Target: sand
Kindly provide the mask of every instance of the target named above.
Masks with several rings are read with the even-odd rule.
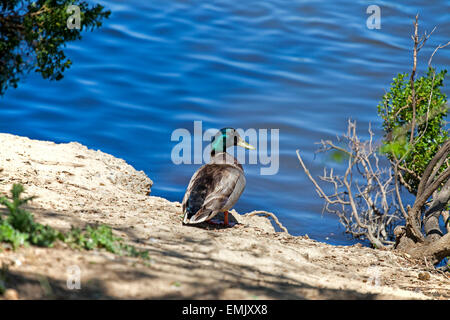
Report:
[[[102,152],[89,149],[78,143],[58,144],[30,139],[9,134],[0,134],[0,195],[9,192],[13,183],[23,183],[27,195],[39,196],[28,207],[38,221],[62,230],[68,230],[71,225],[83,227],[89,224],[106,224],[131,244],[149,251],[151,259],[147,261],[139,258],[121,257],[101,250],[83,251],[71,249],[61,243],[52,248],[31,247],[0,251],[0,262],[8,266],[6,286],[16,291],[19,299],[307,299],[450,299],[450,278],[419,262],[413,261],[405,254],[356,246],[334,246],[312,240],[305,236],[293,236],[283,232],[276,232],[268,218],[255,216],[247,217],[234,211],[232,218],[237,224],[229,228],[204,224],[197,226],[182,226],[181,204],[149,195],[154,182],[142,171],[137,171],[123,160]],[[68,287],[68,277],[73,268],[80,268],[80,289]]]

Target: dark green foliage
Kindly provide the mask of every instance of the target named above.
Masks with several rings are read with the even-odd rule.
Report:
[[[63,77],[63,73],[72,63],[66,56],[63,49],[67,42],[81,39],[81,32],[85,30],[92,30],[102,25],[101,21],[109,16],[110,12],[105,10],[101,5],[96,5],[90,8],[87,2],[76,0],[0,0],[0,96],[4,93],[9,86],[17,87],[19,80],[24,73],[35,71],[41,74],[44,79],[59,80]],[[81,20],[81,29],[69,29],[66,22],[71,15],[66,9],[71,5],[76,5],[80,8]]]
[[[78,228],[72,228],[65,236],[65,242],[75,248],[90,250],[97,248],[103,248],[110,252],[121,255],[126,255],[136,257],[141,257],[149,260],[148,251],[140,251],[132,246],[124,244],[122,238],[114,236],[110,227],[103,225],[96,227],[92,227],[88,226],[84,231]]]
[[[389,91],[384,96],[378,107],[378,113],[383,120],[383,126],[385,133],[384,145],[381,149],[392,161],[395,156],[398,160],[403,158],[400,164],[409,170],[402,170],[405,181],[412,187],[413,193],[417,193],[417,188],[424,170],[441,145],[448,139],[449,135],[445,127],[445,118],[448,112],[446,95],[440,91],[447,71],[443,70],[437,74],[431,67],[425,76],[416,79],[414,83],[417,100],[416,107],[416,122],[413,143],[410,143],[411,123],[413,115],[412,108],[412,95],[408,74],[399,74],[394,80]],[[447,164],[444,164],[441,170],[445,169]]]
[[[62,239],[62,235],[57,231],[48,226],[43,225],[35,222],[33,216],[27,211],[20,207],[34,198],[32,197],[22,199],[20,196],[24,190],[22,185],[14,184],[14,185],[11,191],[12,197],[12,201],[11,201],[4,197],[0,197],[0,204],[7,206],[9,213],[6,219],[0,221],[0,242],[10,242],[15,249],[19,246],[29,244],[46,247],[51,247],[56,239]]]
[[[124,255],[149,259],[148,252],[138,250],[134,247],[123,243],[124,239],[114,236],[111,228],[104,225],[93,227],[89,226],[84,230],[77,228],[72,228],[68,233],[62,233],[48,226],[40,224],[34,221],[33,215],[21,207],[35,197],[21,198],[24,189],[22,185],[14,184],[11,193],[11,201],[4,197],[0,197],[0,204],[6,206],[8,212],[5,217],[0,216],[0,242],[6,242],[11,244],[15,249],[21,246],[25,246],[30,244],[43,247],[52,247],[57,240],[63,241],[72,247],[82,249],[90,250],[98,248],[102,248],[115,254]]]
[[[13,227],[4,221],[3,220],[0,224],[0,242],[8,242],[12,244],[14,249],[20,246],[28,244],[27,240],[29,235],[21,233],[13,228]]]

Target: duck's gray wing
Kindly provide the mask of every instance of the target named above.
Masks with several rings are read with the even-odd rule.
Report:
[[[199,223],[211,219],[218,213],[231,209],[239,198],[243,191],[245,186],[245,178],[242,170],[234,165],[222,164],[208,164],[199,169],[190,181],[188,188],[183,200],[184,223]]]

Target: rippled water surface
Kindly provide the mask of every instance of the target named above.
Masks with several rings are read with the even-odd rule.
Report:
[[[74,63],[61,82],[49,82],[32,73],[16,90],[11,89],[1,98],[0,121],[1,131],[42,139],[64,142],[76,141],[124,159],[139,170],[144,170],[154,182],[152,194],[180,202],[190,177],[199,165],[174,165],[171,160],[171,152],[176,143],[171,140],[171,133],[178,128],[185,128],[193,132],[194,121],[202,121],[203,129],[229,126],[246,129],[276,128],[280,130],[279,173],[271,176],[260,176],[260,165],[245,165],[248,186],[235,208],[242,213],[257,209],[275,212],[292,234],[308,234],[312,238],[337,244],[351,244],[336,218],[328,214],[322,214],[322,203],[298,163],[294,150],[301,149],[313,175],[320,175],[323,165],[336,165],[324,157],[314,157],[315,143],[322,138],[330,139],[344,131],[349,117],[357,120],[362,133],[366,131],[370,121],[378,135],[380,122],[376,115],[376,106],[395,73],[410,70],[412,19],[417,12],[421,12],[421,27],[428,30],[438,26],[427,47],[421,51],[420,63],[425,64],[435,46],[450,40],[450,1],[400,1],[395,4],[385,1],[345,1],[249,0],[243,1],[155,0],[149,1],[100,1],[113,13],[101,29],[85,35],[82,40],[68,45],[67,53]],[[381,30],[369,30],[366,26],[366,9],[371,3],[381,6]],[[443,68],[450,65],[450,50],[441,50],[434,60],[435,67]]]

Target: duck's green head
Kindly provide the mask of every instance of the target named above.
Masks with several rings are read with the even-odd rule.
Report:
[[[237,131],[233,128],[221,128],[217,134],[213,137],[211,145],[211,155],[221,152],[225,152],[228,147],[235,146],[239,146],[248,149],[254,150],[256,148],[251,145],[247,143],[242,139]]]

